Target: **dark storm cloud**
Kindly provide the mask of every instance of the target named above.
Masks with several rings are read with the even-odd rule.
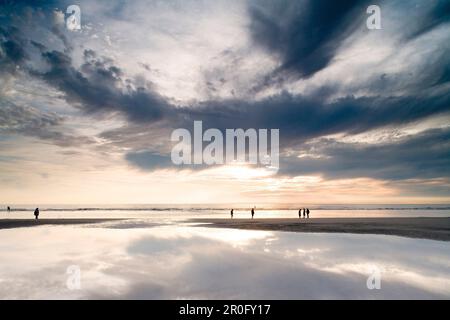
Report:
[[[43,80],[53,87],[61,91],[68,102],[89,114],[106,112],[111,113],[121,113],[127,116],[129,120],[139,123],[155,121],[161,119],[166,111],[170,109],[169,104],[165,99],[150,88],[150,84],[136,85],[129,79],[125,78],[120,68],[116,66],[111,59],[104,57],[98,57],[94,50],[85,49],[84,62],[80,68],[75,68],[72,63],[72,48],[64,33],[64,26],[56,23],[54,8],[45,10],[16,5],[9,5],[2,19],[3,25],[0,29],[0,73],[4,73],[6,77],[20,77],[28,74],[35,78]],[[59,133],[55,131],[34,130],[42,139],[58,141],[59,145],[68,136],[64,134],[58,137]],[[23,134],[28,135],[27,127],[22,127]],[[48,35],[57,36],[52,40],[47,41]],[[20,128],[16,128],[14,132],[19,134]],[[20,112],[24,110],[18,108],[15,112]],[[41,37],[35,37],[40,32]],[[48,65],[43,70],[42,65]],[[80,136],[80,141],[85,139]]]
[[[449,111],[449,91],[411,93],[400,97],[346,97],[330,103],[325,101],[321,92],[316,96],[298,96],[282,93],[259,101],[225,100],[213,100],[202,103],[178,108],[154,90],[151,84],[138,85],[131,79],[126,78],[122,71],[113,60],[99,56],[94,50],[84,50],[84,62],[80,68],[74,67],[70,53],[53,50],[44,51],[43,45],[32,43],[48,66],[46,71],[30,70],[31,74],[45,81],[62,92],[70,103],[89,113],[108,112],[119,112],[127,116],[132,123],[149,123],[163,120],[173,127],[192,125],[192,120],[203,120],[205,127],[226,128],[279,128],[282,132],[282,143],[287,144],[294,140],[301,141],[322,135],[341,132],[356,133],[380,127],[406,123]],[[283,27],[294,35],[304,37],[310,45],[298,52],[315,52],[331,39],[341,39],[333,31],[338,24],[346,24],[348,20],[353,20],[352,11],[364,2],[358,1],[350,1],[344,5],[331,4],[320,1],[314,1],[298,8],[300,2],[285,2],[273,4],[274,8],[287,14]],[[310,34],[302,35],[302,28],[315,28],[315,23],[319,23],[318,39],[312,38]],[[295,23],[297,16],[308,14],[298,27]],[[287,52],[294,58],[297,48],[286,48]],[[267,41],[272,41],[270,32],[265,32]],[[342,31],[347,28],[337,28]]]
[[[319,99],[315,100],[285,95],[258,103],[227,102],[222,105],[209,106],[192,110],[183,110],[178,113],[183,115],[182,120],[177,120],[180,127],[191,128],[193,120],[203,120],[203,130],[210,128],[217,128],[224,132],[226,128],[280,128],[280,144],[281,152],[287,148],[307,148],[307,140],[337,133],[356,134],[387,126],[397,126],[420,120],[430,116],[450,112],[450,93],[446,92],[441,95],[427,98],[421,96],[401,98],[348,98],[339,100],[331,104],[323,104]],[[286,158],[280,164],[281,169],[280,174],[296,175],[323,171],[328,177],[359,176],[367,175],[385,179],[398,179],[402,178],[448,176],[449,170],[444,168],[450,164],[449,146],[443,143],[450,133],[437,130],[414,136],[408,137],[400,144],[385,145],[381,147],[362,144],[342,144],[314,145],[314,148],[324,149],[329,159],[316,159],[301,161],[296,158]],[[140,159],[127,157],[130,163],[140,168],[154,169],[165,167],[174,167],[170,161],[161,161],[154,165],[152,153],[142,153]],[[423,165],[423,170],[404,165],[412,161],[416,166]],[[170,160],[170,154],[164,154],[165,160]],[[409,151],[407,155],[410,159],[403,157]],[[200,166],[192,169],[202,169]],[[431,149],[427,150],[424,144]]]
[[[383,1],[376,3],[363,0],[333,1],[323,0],[307,0],[303,1],[252,1],[249,10],[251,22],[249,27],[253,40],[269,52],[279,57],[281,66],[272,74],[265,79],[266,84],[281,81],[284,76],[282,72],[287,72],[288,76],[294,74],[301,77],[308,77],[328,66],[342,44],[355,30],[365,28],[365,22],[367,18],[366,9],[370,4],[380,5],[382,9],[405,11],[405,18],[413,20],[398,35],[402,42],[410,41],[450,21],[450,3],[446,0],[437,0],[424,4],[419,2],[406,9],[404,2],[391,3]],[[391,4],[398,7],[391,8]]]
[[[395,98],[378,97],[374,98],[357,98],[351,97],[340,99],[332,103],[325,103],[318,97],[312,97],[294,96],[286,93],[256,102],[236,100],[218,101],[209,101],[199,105],[194,108],[190,107],[179,108],[166,113],[167,117],[163,119],[166,134],[152,137],[145,135],[143,140],[137,137],[140,129],[126,127],[117,129],[104,136],[114,140],[117,145],[126,145],[138,148],[148,145],[148,141],[152,141],[164,139],[167,145],[171,130],[178,127],[185,128],[192,131],[193,120],[202,120],[204,130],[211,128],[218,128],[224,135],[227,128],[279,128],[281,149],[301,145],[310,139],[338,133],[355,134],[382,127],[395,126],[405,124],[426,118],[434,115],[448,113],[450,109],[450,92],[443,92],[432,97],[415,96]],[[150,132],[158,128],[146,127]]]
[[[368,1],[362,0],[334,1],[322,0],[311,0],[307,1],[253,1],[249,9],[251,21],[250,28],[251,34],[256,43],[262,46],[270,52],[277,54],[281,60],[280,70],[294,70],[302,76],[309,76],[326,67],[334,56],[341,43],[352,31],[354,26],[365,18],[364,14]]]
[[[8,28],[8,29],[0,27],[0,72],[15,73],[17,66],[21,66],[26,60],[28,56],[24,48],[26,44],[25,45],[25,40],[21,37],[20,32],[17,28],[13,27]]]
[[[388,180],[397,180],[418,178],[423,179],[430,179],[444,177],[450,178],[450,128],[446,129],[433,129],[414,135],[405,137],[398,141],[378,144],[350,143],[344,143],[329,139],[310,145],[309,151],[306,146],[304,151],[316,153],[316,157],[281,157],[280,162],[280,175],[295,175],[322,174],[327,178],[367,177]]]
[[[161,96],[148,87],[135,87],[129,79],[124,78],[121,69],[114,65],[112,60],[105,58],[97,58],[95,52],[87,49],[84,56],[85,60],[79,71],[73,67],[71,58],[67,54],[57,51],[47,51],[41,55],[51,68],[45,72],[33,71],[34,75],[44,80],[64,93],[67,100],[89,113],[102,112],[120,112],[126,115],[131,121],[140,122],[150,122],[160,120],[170,108],[170,104]]]
[[[223,131],[227,128],[280,128],[280,144],[286,146],[296,142],[300,143],[312,138],[338,133],[355,134],[382,127],[405,124],[434,115],[450,112],[450,91],[442,91],[441,93],[432,95],[413,95],[405,97],[363,97],[359,98],[351,97],[343,98],[331,103],[323,102],[320,96],[312,97],[294,96],[286,93],[256,102],[230,101],[205,103],[204,107],[180,111],[189,115],[189,120],[203,120],[205,128],[218,128]]]

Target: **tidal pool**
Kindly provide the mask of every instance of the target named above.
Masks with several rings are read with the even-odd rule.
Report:
[[[381,235],[327,234],[252,231],[208,228],[176,222],[158,226],[144,220],[130,220],[78,226],[45,226],[0,230],[0,298],[5,299],[373,299],[450,298],[450,248],[447,242],[405,238]],[[376,276],[381,288],[368,289],[367,281]]]

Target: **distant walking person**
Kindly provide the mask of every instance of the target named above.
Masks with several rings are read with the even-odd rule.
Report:
[[[11,211],[11,209],[9,205],[7,208],[7,212],[10,213]]]
[[[254,208],[252,208],[251,210],[251,214],[252,220],[254,218],[254,214],[255,214]]]
[[[38,220],[39,214],[39,208],[36,208],[34,212],[35,218],[37,220]]]
[[[298,214],[300,220],[301,217],[301,213],[302,209],[299,209]]]
[[[306,210],[307,218],[309,218],[310,209],[309,211],[308,207]]]
[[[231,219],[233,219],[234,211],[234,209],[231,209],[230,215],[231,213]]]
[[[303,208],[303,218],[306,218],[306,210],[307,209]]]

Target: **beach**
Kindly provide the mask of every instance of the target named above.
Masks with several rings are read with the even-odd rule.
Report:
[[[311,218],[307,219],[287,218],[259,218],[251,219],[203,218],[192,218],[179,221],[182,223],[194,223],[199,226],[205,227],[271,231],[297,232],[316,233],[338,233],[371,234],[389,235],[406,237],[445,241],[450,241],[450,217],[400,217],[380,218],[360,217],[358,218]],[[140,219],[132,218],[46,218],[38,220],[28,219],[0,219],[0,229],[7,229],[27,227],[33,227],[45,225],[66,225],[95,224],[107,222],[116,222],[125,221],[136,222]]]
[[[403,217],[402,215],[422,213],[398,211],[390,213],[393,217],[344,217],[299,219],[289,218],[292,211],[280,212],[257,210],[255,220],[247,219],[241,211],[235,219],[226,218],[228,210],[148,210],[83,210],[63,211],[42,209],[39,221],[34,220],[28,211],[13,212],[0,221],[0,234],[2,238],[0,272],[2,283],[0,299],[326,299],[447,299],[450,295],[449,252],[450,217]],[[382,275],[382,290],[368,290],[366,283],[374,271]],[[67,284],[74,270],[80,270],[80,288],[74,289]],[[352,214],[348,211],[320,212],[316,210],[315,215]],[[443,213],[429,211],[430,215]]]
[[[201,226],[254,230],[276,231],[328,233],[378,234],[446,241],[450,241],[450,218],[446,217],[408,217],[404,218],[314,218],[306,219],[284,218],[280,219],[276,218],[250,219],[221,219],[217,218],[209,219],[191,219],[191,222],[197,223]]]

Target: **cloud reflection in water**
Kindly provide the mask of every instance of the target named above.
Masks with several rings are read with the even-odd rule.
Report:
[[[66,226],[48,226],[10,230],[0,230],[3,235],[0,247],[0,298],[82,298],[171,299],[260,299],[355,298],[360,299],[383,298],[450,298],[450,249],[445,242],[376,235],[328,234],[309,234],[218,229],[178,225],[169,225],[150,228],[98,228]],[[68,265],[79,265],[82,272],[82,289],[70,291],[66,286],[67,276],[65,272]],[[366,281],[372,267],[378,267],[382,273],[382,290],[367,290]]]

